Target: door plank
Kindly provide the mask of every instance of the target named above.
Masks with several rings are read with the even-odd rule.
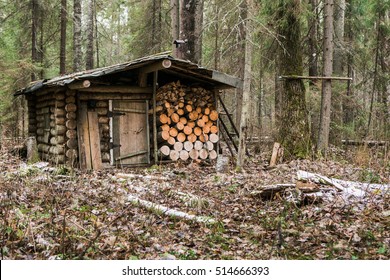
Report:
[[[98,170],[102,169],[101,149],[100,146],[100,138],[98,124],[98,116],[97,112],[88,112],[89,135],[90,143],[90,149],[92,168],[94,170]]]

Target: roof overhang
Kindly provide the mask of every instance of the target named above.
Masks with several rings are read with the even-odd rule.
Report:
[[[242,88],[242,80],[237,78],[217,71],[204,68],[189,61],[178,59],[168,55],[157,55],[153,56],[145,57],[136,60],[106,67],[79,72],[57,77],[52,79],[36,81],[24,88],[17,91],[14,95],[34,94],[36,92],[42,89],[49,88],[61,88],[85,80],[97,78],[112,74],[134,70],[138,70],[144,73],[148,73],[156,71],[161,71],[173,75],[204,83],[215,88],[221,89],[234,88]]]

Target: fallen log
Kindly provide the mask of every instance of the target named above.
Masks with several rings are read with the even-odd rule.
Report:
[[[201,223],[212,224],[216,222],[215,220],[209,217],[192,215],[181,211],[169,208],[165,206],[141,199],[135,196],[131,195],[128,196],[128,201],[135,204],[143,207],[148,210],[155,212],[155,211],[160,212],[164,215],[177,218],[182,218],[186,220],[196,221]]]

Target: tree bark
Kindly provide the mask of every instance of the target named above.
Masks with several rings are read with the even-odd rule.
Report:
[[[252,64],[252,45],[251,41],[252,29],[252,24],[251,20],[248,16],[248,11],[252,7],[252,0],[246,0],[246,6],[245,4],[246,14],[245,12],[246,17],[241,19],[244,21],[246,30],[244,44],[245,42],[245,54],[244,59],[245,63],[244,70],[244,82],[243,87],[242,108],[241,112],[239,145],[237,157],[237,161],[236,165],[239,169],[243,168],[245,162],[246,152],[246,141],[248,132],[248,128],[250,113],[251,82],[252,70],[251,68]]]
[[[88,0],[87,5],[87,22],[86,31],[87,35],[86,52],[86,69],[93,69],[94,67],[94,0]]]
[[[321,111],[319,133],[317,146],[317,150],[325,154],[329,143],[329,136],[331,116],[331,107],[332,85],[332,80],[323,80],[322,85]],[[323,51],[323,76],[332,76],[333,71],[332,67],[333,61],[333,12],[334,4],[333,0],[326,0],[324,10],[324,28]]]
[[[305,88],[302,79],[284,79],[280,87],[282,98],[279,105],[280,111],[280,120],[277,124],[278,129],[277,142],[281,143],[284,149],[286,158],[304,158],[310,153],[311,144],[308,117],[305,98]],[[302,28],[300,18],[302,10],[301,1],[290,0],[288,1],[281,1],[277,15],[280,22],[278,27],[282,45],[278,48],[279,67],[281,75],[291,75],[300,76],[303,72],[303,56],[301,42],[301,30]]]
[[[66,70],[66,39],[67,19],[67,0],[61,0],[61,11],[60,15],[61,21],[60,42],[60,75],[65,74]]]
[[[152,29],[152,43],[153,53],[157,53],[161,52],[162,34],[162,5],[161,0],[153,0],[153,8]]]
[[[345,0],[335,0],[334,17],[334,48],[333,67],[333,71],[336,76],[342,76],[344,71],[344,50],[343,52],[344,46],[344,36],[345,16],[346,4]]]
[[[246,5],[247,5],[246,1],[241,1],[239,8],[239,17],[238,28],[239,32],[238,35],[238,40],[237,44],[239,49],[239,53],[244,54],[246,46],[245,41],[246,43],[246,34],[245,19],[247,19],[248,10]],[[235,100],[236,123],[238,126],[241,122],[242,111],[243,97],[243,89],[236,89]],[[239,74],[239,78],[244,79],[245,67],[245,56],[240,55],[238,59]]]
[[[81,32],[82,26],[81,19],[82,15],[81,8],[81,0],[74,0],[74,4],[73,23],[73,34],[74,32],[73,39],[73,72],[77,72],[82,70],[82,61],[81,40]]]
[[[177,49],[177,56],[182,59],[191,61],[197,64],[201,63],[201,37],[203,18],[203,0],[181,0],[180,5],[180,39],[187,41]]]
[[[176,47],[173,43],[174,40],[180,39],[180,15],[179,17],[180,11],[180,0],[170,0],[171,18],[171,24],[172,38],[173,56],[178,57],[178,47]]]
[[[310,6],[311,12],[311,13],[309,21],[309,29],[310,27],[309,34],[308,42],[309,48],[309,76],[318,76],[318,60],[317,45],[317,41],[318,17],[317,8],[318,4],[318,0],[310,0],[311,8]],[[317,80],[310,80],[310,84],[313,85],[316,81]]]
[[[36,0],[31,0],[31,14],[32,18],[31,25],[31,55],[32,63],[34,64],[38,62],[37,37],[38,24],[39,12],[38,1]],[[36,73],[35,75],[34,69],[31,75],[31,81],[35,81],[37,78]]]
[[[348,126],[353,122],[354,109],[353,102],[353,96],[354,94],[352,81],[348,81],[347,88],[346,97],[345,95],[342,101],[343,111],[343,123]],[[349,1],[351,2],[346,6],[346,10],[345,14],[347,18],[345,27],[346,31],[346,39],[345,37],[346,42],[346,46],[351,46],[353,45],[354,39],[354,30],[352,22],[353,15],[352,10],[354,3],[353,1]],[[353,48],[349,47],[347,54],[347,76],[353,78],[354,74],[354,68],[353,70],[354,61],[354,57],[352,53],[352,49]]]

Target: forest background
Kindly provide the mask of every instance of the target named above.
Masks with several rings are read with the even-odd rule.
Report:
[[[171,50],[173,55],[190,60],[203,66],[231,74],[245,80],[244,89],[223,96],[238,125],[241,121],[243,107],[249,124],[244,124],[248,138],[261,140],[270,137],[283,143],[288,156],[305,157],[317,147],[321,152],[331,144],[339,146],[342,139],[357,140],[389,140],[390,134],[390,74],[390,1],[373,0],[329,1],[311,0],[299,1],[291,0],[265,1],[247,0],[214,1],[163,0],[133,1],[113,0],[109,5],[103,0],[65,0],[51,1],[43,0],[15,1],[1,0],[0,5],[0,116],[1,137],[26,137],[27,126],[25,101],[22,97],[14,98],[13,93],[33,80],[50,78],[66,73],[110,65],[149,55]],[[296,76],[322,77],[327,76],[352,78],[352,80],[290,79]],[[187,39],[188,43],[177,49],[173,43],[174,39]]]

